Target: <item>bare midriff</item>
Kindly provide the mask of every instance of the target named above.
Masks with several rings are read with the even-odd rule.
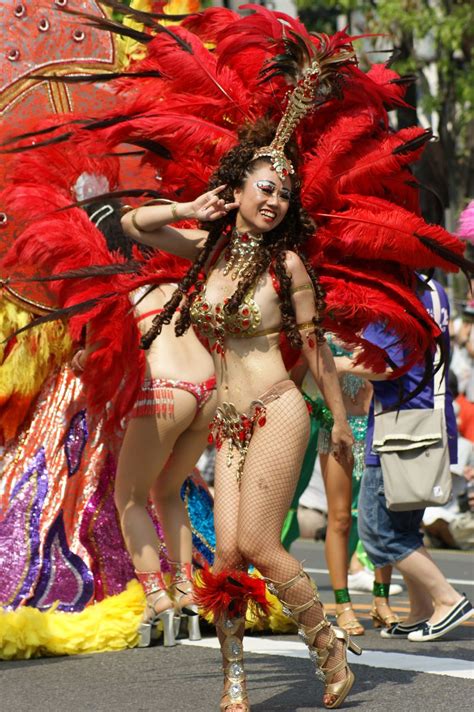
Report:
[[[179,380],[184,380],[194,383],[199,383],[208,379],[214,375],[214,366],[212,357],[199,340],[193,329],[189,329],[183,336],[176,338],[174,331],[174,325],[179,317],[179,313],[175,313],[170,324],[164,326],[159,337],[153,341],[150,347],[146,352],[146,377],[155,379],[160,378]],[[175,285],[162,285],[151,292],[134,308],[134,312],[137,317],[148,312],[162,309],[171,296],[175,289]],[[145,334],[152,325],[154,314],[139,321],[138,326],[141,336]]]
[[[246,339],[240,339],[229,337],[224,340],[224,355],[215,354],[214,359],[217,383],[218,406],[225,402],[231,402],[239,412],[243,413],[247,411],[252,401],[256,400],[266,391],[278,382],[288,379],[288,374],[283,362],[279,345],[279,333],[269,336],[258,336]]]
[[[248,296],[251,300],[250,305],[255,309],[254,324],[247,327],[246,321],[242,319],[238,334],[231,333],[227,330],[228,324],[223,325],[225,332],[222,343],[222,353],[215,349],[216,341],[205,328],[213,353],[217,384],[218,406],[225,402],[232,403],[239,412],[244,413],[248,411],[251,403],[276,384],[289,378],[282,357],[279,343],[281,314],[278,296],[270,274],[266,272],[250,290]],[[238,282],[224,273],[226,263],[224,258],[220,257],[210,271],[202,294],[208,303],[211,319],[215,321],[215,308],[224,304],[235,292]]]

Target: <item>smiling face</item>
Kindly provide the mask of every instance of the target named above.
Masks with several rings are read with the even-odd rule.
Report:
[[[237,213],[236,222],[237,229],[242,232],[261,233],[269,232],[280,224],[286,215],[290,204],[291,194],[291,181],[288,176],[282,181],[278,176],[275,170],[269,163],[262,164],[260,163],[246,178],[242,187],[234,189],[234,198],[240,205]]]

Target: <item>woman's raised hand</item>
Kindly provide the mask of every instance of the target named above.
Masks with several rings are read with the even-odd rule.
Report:
[[[236,202],[226,203],[223,199],[219,198],[219,194],[226,186],[222,185],[214,189],[203,194],[191,203],[192,216],[200,221],[213,221],[223,217],[231,210],[236,208],[240,205]]]

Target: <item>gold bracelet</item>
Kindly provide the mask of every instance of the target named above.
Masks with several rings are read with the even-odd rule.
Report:
[[[178,215],[177,208],[177,204],[178,203],[174,202],[170,204],[171,212],[172,216],[174,220],[174,221],[178,221],[180,219]]]
[[[139,225],[136,220],[136,213],[138,209],[139,208],[136,208],[131,211],[130,217],[131,215],[131,221],[133,226],[138,232],[142,232],[142,228]]]
[[[133,226],[138,232],[147,233],[154,233],[156,230],[156,228],[149,229],[145,229],[139,225],[137,221],[136,220],[136,214],[140,206],[139,207],[132,210],[130,214],[131,216],[131,221]]]

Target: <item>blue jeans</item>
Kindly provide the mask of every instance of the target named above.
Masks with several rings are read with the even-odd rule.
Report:
[[[362,478],[359,500],[358,515],[358,524],[359,536],[371,561],[378,568],[401,561],[414,551],[423,546],[423,536],[420,530],[424,509],[399,512],[390,511],[387,507],[385,497],[382,471],[380,467],[368,466]]]

